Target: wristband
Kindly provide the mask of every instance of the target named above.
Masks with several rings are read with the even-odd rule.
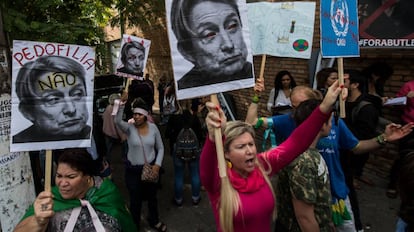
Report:
[[[256,129],[257,129],[262,126],[263,122],[264,122],[263,117],[259,117],[257,122],[255,126],[253,127]]]
[[[252,102],[256,104],[259,103],[260,99],[261,98],[257,95],[254,95],[252,98]]]
[[[376,137],[376,142],[380,144],[381,145],[386,145],[387,141],[387,140],[384,135],[385,134],[381,134]]]

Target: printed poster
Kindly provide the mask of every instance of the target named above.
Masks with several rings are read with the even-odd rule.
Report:
[[[122,38],[118,59],[116,67],[116,75],[128,78],[143,79],[143,73],[145,69],[148,57],[151,41],[141,38],[129,35],[124,34]]]
[[[245,0],[234,0],[223,3],[206,1],[201,2],[188,0],[166,0],[166,6],[168,30],[173,67],[175,86],[178,99],[192,98],[254,86],[253,57],[251,46],[247,16],[247,6]]]
[[[248,4],[249,27],[251,32],[252,48],[254,55],[266,54],[279,57],[288,57],[295,58],[310,59],[311,55],[313,41],[315,14],[315,2],[259,2]]]
[[[321,50],[323,58],[344,57],[359,57],[358,17],[356,0],[332,0],[328,1],[321,1],[320,19],[321,25]]]
[[[398,48],[414,48],[414,0],[358,0],[359,18],[359,43],[361,47]]]
[[[15,40],[13,44],[12,67],[12,111],[10,148],[11,152],[68,148],[73,147],[91,147],[91,142],[93,103],[93,86],[95,62],[95,52],[94,48],[78,45],[41,42],[23,41]]]

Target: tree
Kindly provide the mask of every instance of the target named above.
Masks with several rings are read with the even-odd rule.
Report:
[[[116,0],[7,0],[1,2],[0,9],[3,13],[4,25],[4,29],[9,45],[14,40],[22,40],[39,41],[96,46],[98,54],[105,54],[105,46],[103,42],[104,35],[103,28],[108,24],[113,12],[112,6],[116,3]]]

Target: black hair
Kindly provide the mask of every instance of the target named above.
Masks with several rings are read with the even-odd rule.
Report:
[[[283,87],[282,83],[282,79],[285,75],[289,76],[290,80],[290,86],[289,86],[292,90],[295,86],[296,88],[296,83],[293,77],[290,72],[286,70],[281,70],[283,71],[278,72],[275,77],[274,84],[275,92],[273,102],[274,105],[278,95],[278,90],[282,89]]]
[[[89,176],[93,176],[97,174],[97,170],[96,170],[94,161],[91,156],[85,148],[71,148],[67,149],[64,149],[61,153],[58,159],[58,165],[62,163],[69,165],[72,169],[82,172],[85,175]]]
[[[361,71],[353,69],[348,69],[343,71],[345,74],[349,74],[349,80],[350,84],[357,83],[359,84],[358,88],[361,92],[363,96],[364,95],[367,94],[368,90],[368,85],[366,77],[363,75]]]

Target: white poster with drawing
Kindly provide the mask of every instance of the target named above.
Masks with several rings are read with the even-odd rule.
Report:
[[[249,28],[250,26],[253,55],[257,55],[264,54],[281,57],[285,57],[309,59],[311,55],[314,30],[315,12],[316,2],[257,2],[257,3],[248,3]]]
[[[95,61],[95,48],[77,45],[41,42],[23,41],[14,40],[13,44],[12,67],[12,109],[10,149],[12,152],[19,151],[58,149],[73,147],[90,147],[91,142],[93,103],[93,88]]]
[[[247,3],[243,0],[233,0],[218,2],[182,0],[166,0],[166,6],[169,40],[170,44],[176,90],[178,99],[192,98],[220,92],[252,87],[254,86],[253,57],[251,51],[247,13]]]

